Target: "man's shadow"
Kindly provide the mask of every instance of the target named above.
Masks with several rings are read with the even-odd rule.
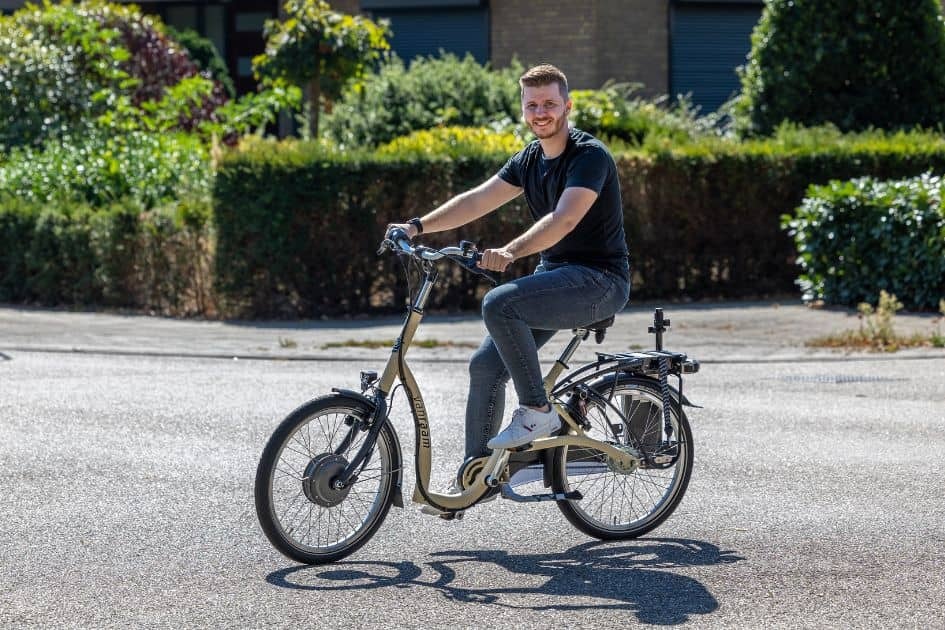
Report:
[[[708,614],[718,609],[718,602],[698,580],[671,571],[677,568],[731,564],[743,559],[731,551],[724,551],[709,543],[694,540],[653,538],[621,543],[589,542],[559,553],[539,554],[515,554],[494,550],[436,552],[433,561],[425,563],[435,574],[426,578],[424,569],[412,562],[344,562],[330,567],[297,566],[273,572],[267,576],[267,582],[280,587],[315,591],[421,587],[437,589],[446,597],[456,601],[535,610],[598,610],[613,609],[633,612],[641,622],[664,625],[685,623],[692,614]],[[535,576],[547,576],[548,580],[538,587],[465,587],[455,585],[462,563],[492,563],[511,573]],[[522,603],[522,595],[535,595],[535,601]]]

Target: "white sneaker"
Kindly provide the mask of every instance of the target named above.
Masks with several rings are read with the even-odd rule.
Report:
[[[527,407],[519,407],[513,414],[511,422],[505,429],[487,442],[487,446],[493,450],[502,449],[510,449],[527,444],[537,439],[549,436],[561,426],[557,413],[553,407],[547,413]]]

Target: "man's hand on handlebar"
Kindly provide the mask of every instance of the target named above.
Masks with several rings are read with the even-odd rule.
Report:
[[[416,226],[410,223],[392,223],[387,226],[385,234],[390,235],[391,231],[398,228],[404,231],[409,239],[412,240],[418,233]]]
[[[503,273],[509,265],[514,261],[514,257],[509,251],[503,248],[497,249],[487,249],[482,252],[482,257],[478,264],[479,267],[487,270]]]

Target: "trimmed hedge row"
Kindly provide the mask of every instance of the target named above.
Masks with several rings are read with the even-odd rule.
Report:
[[[0,301],[125,307],[176,315],[268,317],[330,316],[400,311],[407,295],[397,259],[374,253],[387,222],[421,214],[494,173],[508,156],[481,151],[452,159],[416,151],[408,157],[378,153],[336,153],[327,144],[254,141],[224,155],[215,182],[212,226],[207,202],[175,202],[146,212],[138,201],[121,200],[103,208],[65,200],[36,202],[0,197]],[[925,260],[915,253],[881,257],[832,251],[822,232],[850,235],[863,243],[868,233],[904,252],[908,238],[880,216],[889,203],[902,209],[899,219],[917,221],[906,209],[917,208],[928,226],[927,211],[937,205],[903,193],[851,200],[849,209],[840,198],[849,185],[834,184],[820,218],[800,213],[806,235],[795,244],[780,220],[800,205],[809,184],[866,175],[894,180],[930,171],[945,174],[945,140],[937,136],[800,137],[785,133],[777,140],[736,144],[716,140],[675,148],[657,146],[617,156],[634,277],[632,298],[690,299],[795,293],[797,251],[808,288],[830,302],[854,303],[889,288],[916,306],[937,304],[897,284],[901,278],[936,291],[935,260],[941,262],[942,243],[931,235],[923,270],[904,277],[881,261]],[[522,199],[456,232],[424,236],[423,243],[438,245],[466,239],[487,247],[512,239],[530,224]],[[443,266],[444,280],[432,306],[447,310],[476,310],[485,287],[477,278]],[[814,263],[840,256],[863,265],[863,274],[837,274]],[[529,273],[535,259],[519,262],[509,275]],[[856,276],[854,293],[835,289]]]
[[[396,261],[375,255],[386,223],[421,214],[495,173],[508,155],[478,156],[456,162],[432,157],[402,160],[369,154],[338,155],[310,143],[255,143],[226,155],[216,179],[214,216],[217,235],[216,284],[226,312],[251,317],[306,317],[379,312],[402,308],[405,293]],[[822,145],[815,141],[800,141],[787,132],[780,140],[749,143],[706,142],[676,149],[657,149],[619,155],[618,163],[634,277],[632,299],[742,297],[796,292],[795,248],[779,220],[799,205],[809,184],[869,175],[883,179],[903,178],[927,171],[945,172],[945,140],[935,136],[906,135],[854,138]],[[423,243],[440,244],[464,238],[489,246],[510,240],[529,224],[522,200],[458,231],[423,238]],[[474,279],[452,269],[432,305],[449,310],[478,308],[477,299],[483,290]],[[520,262],[512,274],[530,271],[533,260]]]
[[[399,264],[393,256],[378,257],[376,251],[388,222],[423,214],[452,195],[478,183],[484,174],[499,168],[494,159],[475,157],[457,161],[438,159],[396,160],[362,154],[333,154],[301,141],[278,144],[262,141],[228,154],[219,168],[214,195],[214,218],[217,237],[216,284],[224,309],[231,314],[252,317],[287,317],[353,314],[401,309],[406,295]],[[461,238],[490,244],[502,234],[513,234],[523,226],[523,210],[495,214],[458,232],[434,235],[423,242],[443,244]],[[475,309],[478,285],[474,276],[444,268],[444,290],[437,292],[431,303],[436,308]]]
[[[167,315],[214,315],[216,311],[211,284],[209,211],[205,204],[178,203],[143,212],[134,202],[118,202],[103,208],[67,201],[56,205],[5,198],[0,203],[0,302],[107,306],[149,311]]]

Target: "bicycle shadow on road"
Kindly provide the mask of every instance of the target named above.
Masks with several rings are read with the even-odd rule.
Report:
[[[695,614],[709,614],[718,609],[718,601],[699,581],[672,571],[677,568],[731,564],[743,559],[731,551],[724,551],[709,543],[694,540],[653,538],[621,543],[589,542],[563,552],[543,554],[512,554],[500,550],[448,551],[433,553],[434,560],[424,563],[436,576],[412,562],[357,561],[340,563],[330,568],[299,566],[276,571],[266,576],[269,583],[284,588],[319,591],[417,587],[433,588],[454,601],[533,610],[624,610],[635,613],[640,622],[663,625],[682,624]],[[461,563],[493,564],[513,574],[549,577],[538,587],[477,587],[456,585],[463,577]],[[472,570],[466,573],[482,574]]]

